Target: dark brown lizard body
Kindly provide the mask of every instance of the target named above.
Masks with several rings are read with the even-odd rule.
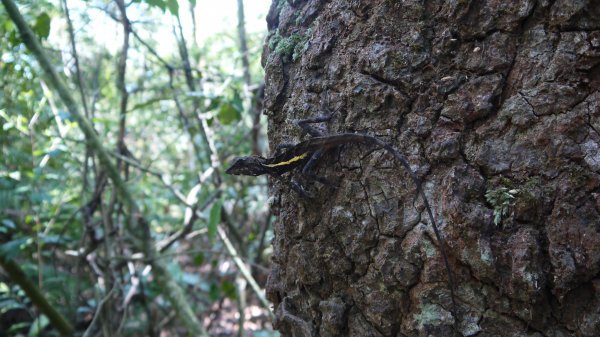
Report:
[[[293,170],[298,167],[302,167],[307,164],[314,154],[319,151],[323,152],[344,144],[353,143],[370,143],[382,146],[386,145],[377,138],[368,135],[348,133],[334,135],[314,137],[290,147],[282,153],[269,158],[258,156],[239,157],[234,160],[231,166],[227,169],[226,173],[234,175],[246,175],[257,176],[267,174],[277,176]]]

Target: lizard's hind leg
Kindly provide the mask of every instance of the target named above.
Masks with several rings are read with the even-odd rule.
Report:
[[[305,190],[303,186],[293,179],[292,178],[289,182],[284,180],[281,176],[274,176],[275,179],[279,181],[283,184],[289,184],[290,188],[295,192],[301,197],[309,200],[313,200],[314,199],[312,195],[307,191]]]
[[[292,189],[294,191],[303,198],[310,200],[314,200],[314,197],[307,191],[305,189],[302,185],[293,179],[291,180],[290,181],[290,186]]]
[[[315,165],[319,159],[323,156],[324,152],[322,150],[318,150],[313,153],[311,157],[308,161],[304,166],[302,170],[302,174],[310,179],[315,180],[327,186],[337,186],[326,178],[316,175],[313,170]]]
[[[317,116],[311,118],[296,120],[293,123],[302,129],[304,133],[308,134],[312,137],[318,137],[326,135],[324,132],[318,129],[311,125],[312,124],[327,122],[332,118],[332,114],[325,115]]]
[[[317,161],[321,158],[323,154],[323,150],[318,150],[312,154],[310,158],[307,162],[303,167],[301,171],[302,176],[306,178],[306,180],[311,181],[317,181],[324,185],[331,187],[338,187],[334,183],[323,177],[317,175],[312,171]],[[292,178],[289,182],[291,189],[295,192],[301,197],[305,199],[314,201],[315,197],[311,193],[307,191],[301,183]],[[278,179],[283,182],[283,179],[279,177]]]

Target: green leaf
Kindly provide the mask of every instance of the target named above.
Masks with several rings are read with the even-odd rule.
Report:
[[[235,285],[231,282],[227,280],[223,280],[221,286],[224,295],[232,299],[236,299],[237,294]]]
[[[178,16],[179,6],[177,0],[167,0],[167,7],[173,16]]]
[[[217,284],[213,283],[211,283],[208,295],[210,300],[215,301],[221,298],[220,289]]]
[[[213,240],[216,235],[217,229],[217,227],[221,221],[221,209],[223,201],[222,199],[218,199],[212,206],[211,211],[210,209],[208,228],[208,235],[210,240]]]
[[[2,297],[0,301],[0,314],[2,314],[10,310],[15,309],[26,309],[26,307],[21,303],[20,303],[14,299],[6,297]],[[6,287],[6,283],[2,283],[3,287],[2,288]]]
[[[217,97],[208,98],[208,101],[209,103],[206,109],[208,111],[216,110],[221,104],[223,97],[221,96],[215,96]]]
[[[500,223],[501,221],[501,212],[497,211],[495,211],[493,212],[494,216],[494,223],[497,227]]]
[[[194,256],[193,261],[195,265],[199,266],[203,264],[205,259],[205,257],[203,253],[198,253],[198,254]]]
[[[60,235],[51,235],[41,234],[39,237],[41,241],[45,243],[46,244],[63,244],[68,242],[68,240],[64,237]]]
[[[39,191],[41,192],[33,192],[31,195],[31,201],[32,201],[36,203],[45,202],[50,202],[52,199],[53,198],[44,191]]]
[[[27,245],[31,244],[34,241],[30,238],[19,238],[21,239],[12,240],[2,244],[0,244],[0,256],[7,258],[12,258],[16,256],[21,250],[25,249]]]
[[[31,325],[30,332],[29,330],[28,337],[35,337],[40,335],[44,329],[48,326],[49,322],[49,319],[44,315],[40,315]]]
[[[24,336],[21,334],[19,334],[19,331],[23,331],[28,327],[30,327],[31,322],[26,322],[28,321],[24,322],[23,322],[11,325],[7,332],[8,332],[7,336]]]
[[[20,37],[20,36],[16,30],[13,30],[9,32],[9,36],[8,38],[10,45],[14,47],[15,46],[19,45],[22,41]]]
[[[14,180],[19,181],[21,180],[21,172],[19,171],[13,171],[8,174],[8,177]]]
[[[6,32],[10,32],[14,28],[14,24],[13,23],[11,20],[5,20],[3,24],[3,30]]]
[[[237,110],[241,112],[244,110],[243,105],[243,100],[238,90],[235,90],[234,95],[232,99],[232,104]]]
[[[36,21],[33,27],[33,31],[37,34],[40,39],[45,39],[49,36],[51,19],[49,15],[45,12],[41,14],[36,18]]]
[[[146,3],[151,7],[156,7],[160,9],[164,12],[166,8],[166,4],[164,0],[145,0]]]
[[[29,185],[22,185],[24,186],[20,186],[16,188],[15,188],[14,192],[17,194],[22,194],[27,193],[31,190],[31,186]],[[30,172],[32,171],[27,171]]]
[[[218,118],[220,122],[226,125],[230,124],[237,121],[241,119],[241,114],[240,110],[236,109],[235,105],[230,102],[224,102],[220,107],[218,114]]]
[[[6,227],[12,229],[16,229],[16,225],[12,220],[8,219],[4,219],[0,222]]]
[[[0,227],[0,232],[6,233],[10,229],[16,229],[16,225],[12,220],[8,219],[3,219],[0,223],[2,224]]]

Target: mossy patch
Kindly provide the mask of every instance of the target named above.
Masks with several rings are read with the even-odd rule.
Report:
[[[276,31],[270,38],[268,43],[269,49],[273,51],[279,55],[285,60],[289,61],[290,60],[295,61],[300,58],[303,53],[307,50],[309,45],[308,41],[308,37],[311,31],[309,30],[303,35],[297,33],[293,33],[287,37],[284,37],[280,35],[279,31]]]

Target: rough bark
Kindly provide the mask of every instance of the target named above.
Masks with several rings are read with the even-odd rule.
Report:
[[[269,118],[269,135],[272,148],[279,143],[298,141],[302,136],[291,120],[317,115],[326,108],[335,115],[325,126],[328,132],[365,132],[390,142],[408,157],[431,200],[448,247],[457,286],[459,314],[453,317],[443,260],[420,201],[414,202],[415,187],[397,164],[380,150],[348,145],[322,158],[317,173],[336,183],[337,187],[309,184],[316,201],[303,200],[284,184],[275,181],[271,191],[278,220],[275,226],[273,266],[266,291],[277,312],[276,327],[287,336],[600,336],[600,1],[500,1],[381,1],[274,1],[267,19],[270,32],[263,57],[266,74],[265,112]]]

